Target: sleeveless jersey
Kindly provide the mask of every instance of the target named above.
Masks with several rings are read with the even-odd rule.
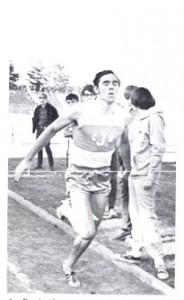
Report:
[[[73,142],[72,146],[70,150],[70,163],[79,166],[91,168],[100,168],[110,166],[111,162],[112,153],[114,152],[116,145],[124,129],[125,125],[125,113],[123,109],[119,106],[115,105],[113,113],[109,114],[102,113],[99,109],[99,104],[97,100],[85,103],[81,114],[73,131]]]

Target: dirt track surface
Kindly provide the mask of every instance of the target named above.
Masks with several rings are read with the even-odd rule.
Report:
[[[76,265],[75,271],[82,282],[82,286],[78,289],[69,287],[66,283],[62,268],[62,263],[70,251],[73,239],[64,232],[43,220],[27,209],[23,207],[18,203],[9,198],[8,217],[8,285],[7,289],[8,293],[32,293],[37,292],[67,294],[116,294],[133,295],[158,295],[163,293],[142,282],[139,278],[128,272],[119,268],[89,248]]]
[[[13,177],[9,177],[9,189],[22,196],[38,208],[43,209],[48,213],[55,217],[56,217],[56,209],[61,199],[65,199],[65,194],[64,173],[42,172],[35,172],[28,177],[26,174],[18,183],[14,181]],[[169,279],[167,279],[165,283],[172,288],[175,286],[175,239],[174,214],[173,199],[170,199],[167,204],[167,212],[164,205],[160,206],[164,199],[165,192],[161,197],[159,196],[157,200],[157,209],[160,216],[160,229],[163,240],[166,267],[169,273]],[[129,248],[129,242],[123,242],[115,241],[113,238],[119,231],[121,227],[121,209],[122,211],[120,195],[118,195],[116,203],[116,210],[118,213],[118,218],[112,219],[105,219],[101,223],[95,240],[109,249],[115,254],[117,253],[124,254]],[[155,278],[153,261],[144,251],[141,263],[139,267]],[[164,183],[163,187],[166,188]]]

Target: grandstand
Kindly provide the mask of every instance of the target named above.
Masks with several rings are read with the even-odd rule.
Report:
[[[33,100],[28,94],[26,91],[18,91],[10,90],[9,93],[9,113],[12,114],[10,113],[30,114],[32,113],[35,106],[35,102]]]
[[[27,114],[33,114],[34,109],[37,104],[36,102],[27,91],[23,91],[11,90],[9,92],[9,113]],[[49,92],[48,95],[48,102],[49,102],[57,108],[58,112],[60,112],[63,108],[62,102],[63,98],[63,94],[62,97],[60,97],[56,96],[53,92]]]

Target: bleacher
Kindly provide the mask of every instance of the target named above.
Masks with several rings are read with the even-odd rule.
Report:
[[[12,114],[12,113],[19,114],[33,114],[33,112],[37,104],[27,91],[20,91],[10,90],[9,93],[9,113]],[[58,95],[58,96],[52,92],[49,92],[48,95],[48,102],[49,102],[54,106],[57,108],[58,112],[60,112],[63,108],[62,101],[63,103],[63,95]]]
[[[34,102],[31,97],[29,97],[28,93],[25,91],[16,91],[10,90],[10,103],[22,104],[29,105],[34,105]]]
[[[18,91],[10,90],[9,93],[9,113],[27,114],[32,114],[35,107],[35,103],[26,91]]]

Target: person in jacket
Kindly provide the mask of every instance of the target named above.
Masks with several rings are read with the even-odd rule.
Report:
[[[132,104],[138,109],[129,126],[129,136],[131,159],[131,172],[129,178],[129,209],[132,226],[132,236],[131,251],[121,256],[122,260],[133,263],[137,263],[140,262],[141,254],[141,249],[144,245],[148,254],[153,257],[156,275],[159,279],[164,280],[168,278],[169,276],[164,264],[164,257],[163,248],[159,232],[158,218],[155,212],[155,199],[161,171],[161,164],[163,155],[165,151],[164,125],[163,113],[155,109],[155,100],[148,89],[141,87],[134,90],[132,94]]]
[[[83,103],[77,103],[66,110],[63,115],[51,124],[47,128],[38,139],[26,156],[17,167],[15,171],[15,180],[18,181],[23,171],[28,168],[35,154],[58,132],[72,123],[76,121],[76,125],[73,130],[73,140],[72,147],[70,151],[70,162],[69,167],[66,172],[66,183],[70,192],[71,206],[66,203],[65,212],[63,207],[64,216],[67,216],[77,235],[75,239],[71,250],[67,258],[63,263],[63,270],[69,285],[76,288],[81,285],[80,280],[76,278],[75,273],[73,269],[76,263],[89,246],[96,235],[98,227],[102,221],[110,190],[111,190],[110,180],[111,174],[110,167],[112,155],[121,137],[120,148],[126,168],[126,170],[130,170],[130,152],[128,139],[126,133],[128,124],[127,114],[117,105],[116,100],[120,85],[120,81],[113,71],[109,70],[105,70],[96,74],[94,81],[95,90],[98,95],[96,101],[87,101]]]
[[[32,131],[34,134],[36,130],[36,140],[48,126],[59,117],[57,110],[54,106],[47,102],[47,96],[45,93],[41,92],[38,97],[39,97],[40,101],[40,105],[39,105],[35,108],[34,113],[32,120],[33,127]],[[54,162],[52,152],[50,146],[50,140],[46,146],[45,144],[45,149],[48,157],[48,161],[50,170],[54,170]],[[38,156],[37,165],[34,169],[42,169],[43,157],[43,151],[42,149],[38,152]]]

